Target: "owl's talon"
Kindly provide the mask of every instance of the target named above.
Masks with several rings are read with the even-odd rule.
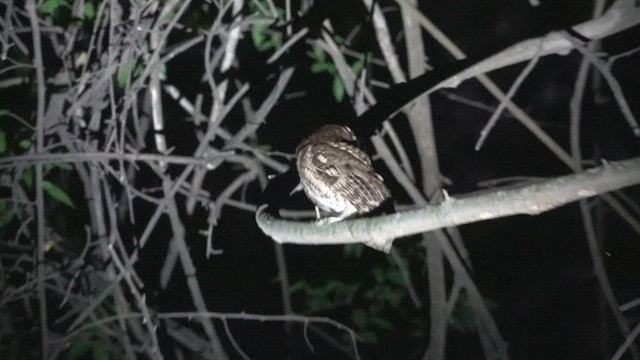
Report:
[[[319,225],[325,225],[330,224],[343,220],[343,218],[339,217],[324,217],[326,218],[321,218],[316,220],[316,224]]]

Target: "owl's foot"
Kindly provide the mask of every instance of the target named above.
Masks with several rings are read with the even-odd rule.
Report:
[[[357,212],[356,208],[351,205],[344,210],[340,213],[334,216],[324,218],[317,220],[318,225],[319,224],[330,224],[336,222],[341,221],[350,217],[356,214],[357,214]]]
[[[316,220],[316,224],[319,225],[324,225],[334,223],[342,220],[345,218],[338,216],[334,217],[330,217],[320,218]]]
[[[363,240],[362,243],[372,248],[382,252],[389,253],[391,249],[394,238],[376,237],[367,240]],[[316,220],[315,222],[317,226],[325,225],[341,221],[350,216],[351,214],[344,212],[337,216],[321,218]],[[318,210],[316,206],[316,211]]]

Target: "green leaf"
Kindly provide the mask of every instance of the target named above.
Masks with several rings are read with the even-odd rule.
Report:
[[[392,283],[399,286],[403,286],[404,284],[404,280],[400,271],[398,270],[389,270],[387,274],[387,279]]]
[[[331,291],[339,292],[343,292],[347,290],[347,286],[344,282],[337,280],[330,280],[326,283],[325,287],[326,291],[330,292]]]
[[[376,334],[374,332],[370,331],[366,331],[364,332],[360,332],[359,335],[363,340],[364,342],[373,343],[375,343],[374,344],[378,342],[378,338]]]
[[[282,47],[283,43],[282,39],[282,35],[278,33],[272,35],[272,40],[274,47],[275,48],[277,49]]]
[[[75,207],[68,195],[60,188],[56,185],[44,179],[43,184],[43,188],[46,193],[54,199],[68,206],[73,209],[75,209]]]
[[[101,342],[97,341],[94,341],[93,344],[92,349],[92,353],[93,359],[100,360],[109,360],[109,348]]]
[[[273,146],[270,144],[260,144],[257,146],[257,150],[263,152],[269,152],[273,150]]]
[[[449,325],[454,329],[458,331],[465,332],[473,331],[475,327],[476,316],[473,307],[469,305],[466,295],[462,293],[457,300],[453,310],[452,315],[449,320]]]
[[[28,139],[24,139],[20,141],[18,145],[20,148],[25,150],[29,149],[32,145],[32,141]]]
[[[89,1],[90,2],[86,2],[84,6],[84,11],[85,17],[87,20],[91,20],[95,17],[96,13],[95,3],[94,5],[94,3]]]
[[[75,18],[71,21],[70,25],[77,28],[81,28],[83,25],[83,21],[84,20]]]
[[[122,63],[119,68],[116,81],[117,85],[120,89],[124,89],[126,87],[128,80],[130,72],[131,72],[132,66],[130,63]]]
[[[252,40],[255,47],[260,50],[262,45],[266,40],[265,30],[267,29],[268,25],[266,24],[257,24],[252,28],[251,32]]]
[[[31,188],[33,184],[33,169],[31,168],[27,168],[23,171],[22,178],[25,184],[28,188]]]
[[[331,63],[320,62],[316,62],[311,65],[311,72],[316,74],[318,73],[327,72],[331,72],[331,71],[335,66]]]
[[[290,294],[293,294],[302,290],[307,287],[308,287],[307,283],[304,281],[300,281],[291,285],[289,289]]]
[[[307,296],[312,297],[316,297],[323,296],[325,292],[324,288],[319,288],[310,286],[305,288],[305,292]]]
[[[9,211],[8,212],[9,206],[7,202],[8,201],[2,200],[0,203],[0,214],[0,228],[3,227],[11,221],[13,217],[14,213]]]
[[[361,258],[363,252],[364,246],[361,244],[355,243],[357,244],[348,244],[344,246],[344,258],[348,258],[352,257],[357,259]]]
[[[86,354],[91,348],[92,342],[84,339],[78,341],[72,342],[72,344],[69,349],[69,358],[70,360],[74,360],[79,358]]]
[[[0,128],[0,154],[4,154],[6,152],[7,144],[6,133],[2,130]]]
[[[135,78],[135,76],[140,76],[144,71],[144,67],[139,64],[135,67],[133,74]]]
[[[384,273],[382,269],[378,268],[374,268],[373,270],[372,268],[372,272],[377,284],[381,284],[384,283]]]
[[[343,84],[341,80],[337,75],[334,79],[332,89],[333,94],[337,102],[342,102],[343,99],[345,94],[345,89]]]
[[[403,296],[402,294],[394,291],[388,294],[387,295],[387,300],[392,308],[396,309],[400,306]]]
[[[315,62],[311,65],[310,71],[311,70],[312,73],[316,74],[320,73],[325,70],[327,64]]]
[[[314,46],[313,48],[313,52],[308,55],[313,59],[317,60],[317,61],[322,63],[326,62],[326,54],[324,50],[320,47],[318,46]]]
[[[383,310],[384,306],[384,305],[378,302],[377,302],[369,305],[368,309],[368,313],[372,315],[378,314]]]
[[[66,1],[62,0],[45,0],[41,6],[39,8],[39,12],[43,15],[50,15],[59,7],[67,5]]]
[[[367,315],[364,309],[356,309],[352,312],[351,317],[351,319],[356,326],[356,327],[360,328],[364,328],[366,324],[367,320]]]
[[[265,40],[261,45],[257,47],[259,51],[266,51],[274,47],[274,45],[272,41],[270,40]]]
[[[385,319],[378,317],[372,317],[368,320],[370,320],[370,322],[376,325],[380,328],[386,330],[390,330],[388,331],[394,330],[394,328],[393,324]]]
[[[62,170],[66,170],[69,171],[73,168],[71,164],[67,163],[60,163],[56,165],[56,167]]]
[[[351,67],[353,71],[356,75],[360,74],[360,73],[364,67],[364,61],[362,60],[358,60],[360,61],[355,62]]]
[[[315,309],[328,307],[332,305],[332,303],[328,298],[324,297],[317,297],[319,298],[315,298],[309,299],[309,304],[310,308]]]

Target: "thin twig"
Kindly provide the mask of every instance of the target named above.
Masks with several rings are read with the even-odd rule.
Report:
[[[476,151],[480,149],[492,129],[495,125],[506,106],[507,102],[511,101],[516,92],[530,73],[532,72],[540,57],[540,50],[544,40],[543,38],[540,42],[538,50],[535,55],[528,63],[518,76],[511,86],[505,97],[501,99],[500,103],[488,121],[484,128],[480,131],[480,136],[476,143],[474,148]]]
[[[45,257],[45,220],[43,182],[43,165],[39,162],[35,167],[35,182],[36,204],[37,212],[36,216],[37,228],[37,261],[38,293],[41,340],[41,353],[43,359],[47,359],[49,355],[49,340],[48,321],[47,304],[44,279],[45,275],[45,269],[44,265]],[[42,55],[42,48],[40,32],[35,0],[27,0],[25,6],[29,15],[32,28],[33,47],[34,51],[33,60],[36,71],[37,90],[36,129],[36,136],[35,153],[41,153],[44,145],[45,111],[46,92],[45,88],[44,65]]]
[[[573,37],[565,31],[560,33],[581,53],[593,64],[595,68],[599,70],[608,83],[624,117],[628,122],[633,134],[638,137],[640,137],[640,128],[636,119],[635,118],[623,93],[620,84],[611,72],[609,67],[601,60],[594,55],[588,48],[581,44]]]

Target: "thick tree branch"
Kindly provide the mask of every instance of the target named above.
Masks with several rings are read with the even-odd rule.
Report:
[[[393,239],[436,229],[520,214],[536,215],[575,201],[640,183],[640,157],[611,163],[579,173],[560,177],[536,183],[459,198],[449,198],[439,205],[429,206],[414,210],[371,218],[349,220],[331,224],[319,225],[315,223],[290,221],[273,217],[266,212],[266,205],[261,206],[256,213],[256,221],[264,233],[272,237],[276,242],[313,245],[343,244],[360,242],[374,238]]]

